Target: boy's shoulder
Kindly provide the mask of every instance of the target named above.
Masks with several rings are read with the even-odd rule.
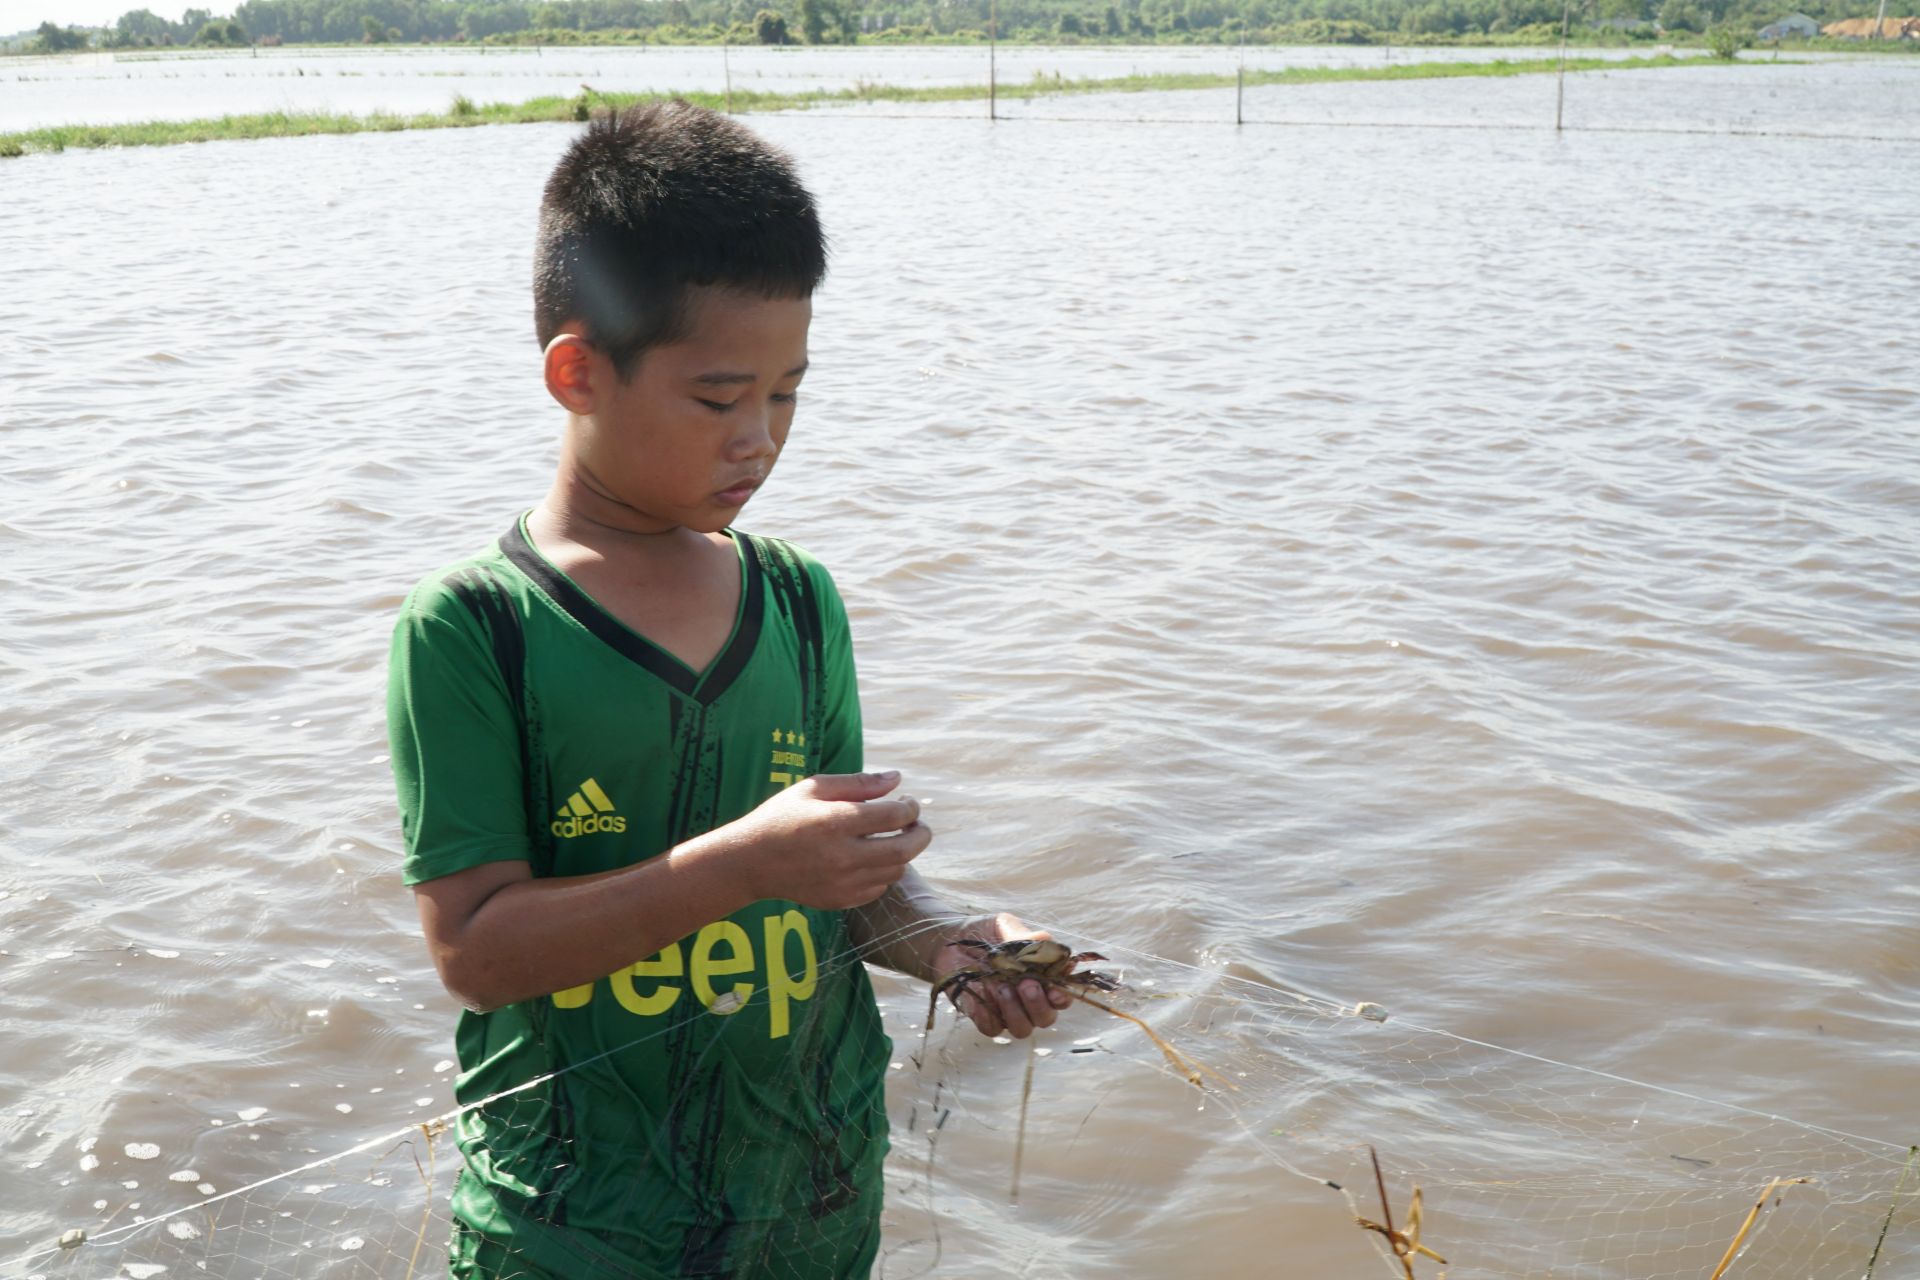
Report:
[[[830,577],[823,563],[817,557],[795,542],[776,536],[731,529],[730,533],[737,538],[745,538],[750,547],[757,543],[762,550],[762,558],[787,562],[812,574]]]
[[[828,601],[837,609],[841,603],[840,594],[831,573],[820,559],[796,543],[780,537],[732,530],[734,537],[747,539],[748,554],[757,554],[762,569],[774,578],[776,587],[784,583],[797,587],[804,582],[807,589]]]
[[[400,611],[402,620],[428,618],[451,622],[470,622],[483,619],[491,608],[511,606],[519,593],[515,588],[515,580],[521,577],[498,537],[463,557],[440,565],[421,576],[404,598]]]

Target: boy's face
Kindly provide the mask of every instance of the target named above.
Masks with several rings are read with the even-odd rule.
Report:
[[[806,370],[810,299],[772,299],[715,287],[697,287],[688,296],[689,334],[683,341],[646,350],[624,384],[596,351],[592,412],[575,416],[574,456],[590,484],[622,506],[636,533],[683,527],[706,534],[728,526],[778,460],[793,421],[799,384]]]

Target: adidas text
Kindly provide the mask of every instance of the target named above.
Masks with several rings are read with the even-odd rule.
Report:
[[[555,837],[566,839],[602,833],[624,833],[628,827],[625,818],[617,813],[615,804],[594,778],[587,778],[556,811],[556,820],[550,823],[550,830]]]
[[[569,817],[563,821],[555,821],[550,824],[552,835],[565,839],[600,833],[624,833],[627,827],[626,820],[623,816],[594,814],[585,818]]]

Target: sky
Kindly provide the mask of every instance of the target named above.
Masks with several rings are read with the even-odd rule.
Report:
[[[170,21],[178,21],[188,4],[149,0],[0,0],[0,34],[9,34],[39,26],[41,22],[50,20],[62,25],[96,26],[111,25],[124,12],[143,7]],[[196,6],[222,13],[232,12],[233,3],[220,3],[215,0],[200,0]]]

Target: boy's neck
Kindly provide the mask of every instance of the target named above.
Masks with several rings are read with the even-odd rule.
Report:
[[[556,551],[568,544],[614,559],[674,559],[701,548],[714,540],[696,531],[649,516],[609,495],[564,458],[548,494],[527,518],[536,544]]]
[[[548,527],[565,536],[590,542],[597,537],[676,540],[667,535],[684,532],[683,528],[641,511],[616,498],[578,464],[570,449],[565,446],[552,484],[540,507]]]
[[[609,615],[696,673],[707,671],[726,646],[735,626],[747,578],[738,548],[722,533],[707,534],[691,527],[621,519],[633,509],[617,504],[612,512],[569,500],[569,491],[559,484],[527,518],[527,533],[537,550]]]

